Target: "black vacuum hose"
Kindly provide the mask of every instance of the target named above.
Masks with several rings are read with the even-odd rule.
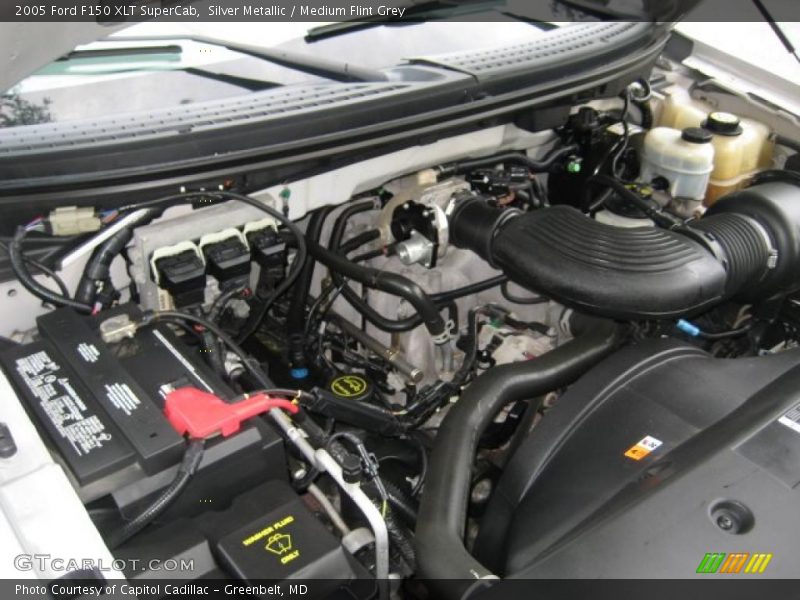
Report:
[[[370,200],[350,205],[342,211],[335,221],[330,238],[329,248],[331,252],[345,256],[349,252],[379,237],[378,230],[369,230],[358,235],[346,242],[342,243],[348,220],[353,216],[376,208],[375,201]],[[430,330],[424,317],[419,314],[414,314],[401,319],[389,319],[370,307],[353,288],[346,284],[342,287],[342,295],[351,305],[371,323],[383,331],[396,333],[409,331],[423,324]],[[500,275],[485,281],[479,282],[454,290],[428,295],[420,288],[420,292],[439,306],[446,304],[458,298],[492,288],[506,280],[506,276]],[[333,280],[337,286],[344,283],[339,270],[329,267]],[[354,265],[355,261],[347,261]]]
[[[92,312],[92,307],[86,303],[77,301],[50,290],[37,282],[30,274],[25,263],[22,245],[27,232],[24,227],[19,227],[16,232],[9,246],[9,258],[12,269],[22,286],[26,288],[30,293],[44,301],[57,306],[63,306],[72,308],[81,312],[88,313]]]
[[[342,254],[347,255],[351,252],[379,238],[381,233],[376,229],[372,229],[363,232],[349,239],[345,242],[339,245],[337,251]]]
[[[361,202],[355,203],[348,206],[338,215],[334,223],[330,237],[329,248],[334,251],[339,251],[339,247],[342,243],[349,219],[355,215],[377,209],[380,205],[374,199]]]
[[[465,391],[445,417],[439,430],[430,459],[426,484],[423,490],[419,514],[426,516],[418,521],[416,532],[417,557],[421,576],[430,579],[438,597],[447,599],[464,598],[471,592],[484,586],[478,580],[492,577],[492,573],[471,556],[464,546],[463,536],[466,520],[472,467],[480,436],[501,408],[513,402],[538,396],[571,383],[614,350],[622,335],[621,327],[611,321],[574,316],[571,325],[576,335],[574,339],[532,361],[512,363],[492,368],[479,377]]]
[[[286,323],[289,359],[293,374],[302,375],[306,371],[305,340],[306,309],[316,262],[312,256],[307,255],[294,286],[292,300],[288,309]],[[319,242],[323,226],[327,217],[334,207],[324,207],[312,213],[305,234],[307,240],[314,242]]]
[[[533,159],[521,152],[508,152],[490,156],[443,165],[438,168],[440,179],[459,174],[467,173],[473,170],[481,168],[492,167],[498,164],[516,164],[526,167],[533,173],[543,173],[548,171],[560,160],[580,150],[577,145],[562,146],[553,150],[541,160]]]
[[[341,255],[313,242],[308,242],[308,251],[315,259],[329,268],[332,272],[357,281],[368,287],[401,297],[410,303],[422,319],[423,323],[431,334],[437,344],[445,343],[449,338],[449,332],[436,304],[420,286],[405,277],[392,272],[383,271],[367,267],[354,263]],[[342,291],[347,299],[348,290],[353,293],[352,288],[345,286]],[[383,319],[381,315],[370,309],[372,313]],[[368,312],[365,316],[370,319]]]

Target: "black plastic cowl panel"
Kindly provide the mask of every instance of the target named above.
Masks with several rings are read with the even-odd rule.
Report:
[[[652,32],[653,24],[645,22],[593,22],[589,23],[573,23],[569,26],[551,31],[539,39],[487,49],[415,58],[418,63],[444,67],[450,70],[466,73],[474,77],[486,92],[496,93],[537,83],[548,77],[565,75],[600,67],[620,58],[642,50],[651,41],[647,33]]]
[[[599,223],[571,207],[560,206],[524,215],[509,221],[494,240],[492,259],[515,283],[544,294],[566,305],[592,314],[621,319],[642,318],[671,318],[698,312],[720,302],[725,296],[727,275],[723,266],[704,248],[684,235],[655,228],[621,228]]]

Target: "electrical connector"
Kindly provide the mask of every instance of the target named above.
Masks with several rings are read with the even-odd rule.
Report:
[[[237,432],[245,420],[277,408],[285,410],[293,414],[298,412],[298,407],[288,400],[269,396],[268,393],[261,392],[248,396],[237,402],[227,403],[213,394],[191,387],[184,387],[171,392],[166,396],[164,409],[166,418],[180,435],[186,434],[193,439],[203,439],[220,434],[225,438]]]
[[[247,238],[252,250],[253,258],[263,269],[285,269],[286,261],[286,245],[273,227],[266,227],[261,229],[253,231],[247,233]]]
[[[702,333],[700,329],[695,325],[688,321],[684,319],[679,319],[676,325],[679,330],[688,335],[692,337],[699,337]]]
[[[184,250],[154,258],[152,262],[157,284],[170,293],[176,308],[181,308],[198,304],[202,304],[205,298],[206,278],[206,267],[195,246],[191,245]]]
[[[68,207],[59,207],[52,211],[47,218],[48,229],[54,236],[71,236],[89,232],[98,231],[102,225],[101,219],[96,215],[94,207],[83,207],[72,206]]]
[[[117,343],[126,338],[132,338],[141,324],[134,322],[126,313],[106,319],[102,322],[99,327],[100,336],[103,341],[110,344]]]
[[[274,227],[271,226],[245,232],[251,250],[252,258],[261,268],[258,285],[256,291],[258,295],[262,295],[276,286],[285,276],[287,257],[286,244]]]
[[[233,236],[200,245],[206,260],[208,271],[219,283],[221,291],[245,286],[249,283],[251,258],[250,252],[244,242],[238,236]]]

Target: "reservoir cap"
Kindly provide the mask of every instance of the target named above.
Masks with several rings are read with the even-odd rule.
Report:
[[[706,121],[702,124],[704,128],[716,134],[728,136],[739,136],[742,132],[742,128],[740,124],[740,119],[735,115],[731,113],[716,111],[709,114]]]
[[[709,130],[698,127],[689,127],[684,129],[683,128],[681,135],[682,139],[688,142],[698,144],[709,143],[712,141],[713,135]]]
[[[327,387],[330,392],[339,399],[348,400],[358,402],[366,400],[372,396],[373,390],[373,385],[364,375],[352,373],[348,373],[336,377],[330,381]]]

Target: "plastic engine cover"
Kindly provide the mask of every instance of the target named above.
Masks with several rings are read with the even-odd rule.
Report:
[[[796,392],[800,378],[800,351],[791,351],[766,357],[716,360],[698,349],[670,340],[651,340],[618,352],[584,376],[557,402],[512,456],[487,509],[474,549],[475,556],[488,567],[507,576],[540,578],[609,577],[693,577],[706,552],[773,553],[767,575],[790,577],[796,576],[795,544],[800,528],[795,518],[800,477],[800,398]],[[718,525],[718,512],[730,503],[743,509],[732,530]]]

